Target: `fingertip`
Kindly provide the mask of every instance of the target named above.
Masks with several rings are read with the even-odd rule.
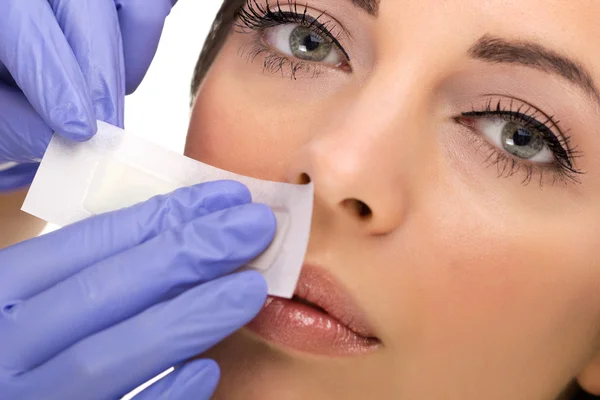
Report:
[[[68,124],[68,128],[70,131],[72,136],[72,140],[80,142],[84,142],[92,138],[96,134],[98,130],[97,123],[95,119],[88,119],[90,120],[78,122],[78,121],[72,122]]]
[[[253,270],[239,272],[233,275],[236,277],[236,283],[238,291],[245,299],[245,305],[250,308],[254,308],[256,315],[262,308],[268,295],[268,285],[263,275],[258,272]]]
[[[217,362],[211,359],[202,360],[202,368],[198,372],[195,379],[205,383],[208,385],[213,382],[215,388],[220,378],[220,368]]]
[[[276,232],[277,224],[276,218],[274,212],[268,205],[260,203],[253,203],[247,207],[247,211],[243,215],[248,226],[252,231],[252,235],[258,239],[262,239],[266,241],[265,245],[272,241]]]
[[[195,233],[194,237],[199,237],[205,248],[206,254],[210,250],[215,260],[226,261],[226,265],[232,265],[238,262],[246,263],[257,256],[268,247],[274,238],[276,229],[276,222],[272,210],[264,204],[250,203],[231,207],[198,219],[191,224],[189,229]],[[210,236],[205,235],[207,231],[213,232]]]
[[[269,205],[262,203],[256,203],[262,214],[262,218],[263,218],[266,225],[272,229],[274,234],[277,222],[275,214],[273,210]]]
[[[181,367],[182,370],[178,378],[183,381],[187,381],[191,379],[203,378],[209,380],[218,380],[220,376],[220,370],[219,366],[215,360],[209,359],[200,359],[198,360],[194,360],[188,363]]]
[[[55,121],[59,121],[54,128],[56,133],[65,138],[78,142],[83,142],[89,140],[96,134],[98,129],[96,119],[86,112],[81,112],[77,110],[73,111],[74,105],[69,106],[60,106],[53,109],[50,115],[51,120]]]
[[[137,89],[145,76],[145,72],[143,75],[137,71],[133,71],[129,68],[126,72],[126,95],[133,94]]]
[[[143,80],[156,53],[164,24],[164,20],[169,13],[172,5],[164,2],[165,1],[156,2],[153,7],[147,7],[144,1],[131,2],[127,5],[122,4],[118,11],[122,35],[123,50],[125,61],[126,93],[131,94],[136,90]],[[143,43],[140,42],[140,38],[143,38]]]
[[[202,392],[199,390],[195,390],[193,399],[199,400],[203,398],[208,400],[212,397],[217,388],[221,376],[220,369],[216,362],[211,360],[211,366],[206,368],[195,377],[194,381],[197,387],[200,387]]]
[[[266,280],[260,273],[254,270],[245,270],[247,271],[236,272],[231,274],[206,283],[200,287],[212,298],[213,298],[222,310],[221,315],[226,316],[236,326],[242,326],[248,322],[258,314],[262,308],[268,296],[268,289]]]
[[[209,399],[213,394],[217,387],[220,377],[220,369],[218,365],[214,360],[209,359],[195,360],[184,366],[184,370],[178,378],[173,392],[171,398],[178,400],[190,399]]]

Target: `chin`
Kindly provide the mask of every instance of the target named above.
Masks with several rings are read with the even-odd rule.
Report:
[[[390,383],[396,380],[392,366],[387,363],[385,354],[378,352],[361,356],[339,357],[314,354],[284,347],[266,340],[245,327],[200,357],[216,359],[221,369],[221,380],[212,400],[353,400],[398,398],[390,394]]]
[[[326,398],[307,394],[302,387],[307,385],[306,377],[294,370],[292,357],[268,344],[245,329],[243,329],[225,340],[206,353],[200,356],[215,359],[221,367],[221,379],[212,400],[285,400],[316,399]]]

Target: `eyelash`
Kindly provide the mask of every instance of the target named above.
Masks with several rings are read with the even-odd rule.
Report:
[[[519,108],[514,108],[514,101],[510,100],[508,105],[502,105],[507,99],[500,99],[495,102],[491,98],[484,108],[463,113],[455,121],[470,128],[475,134],[474,138],[490,151],[484,162],[489,166],[496,165],[499,177],[513,176],[522,169],[525,173],[522,183],[527,186],[536,174],[539,174],[539,183],[542,188],[546,173],[552,173],[551,185],[559,181],[565,183],[580,183],[579,175],[585,174],[574,166],[574,160],[582,155],[577,149],[570,146],[570,138],[561,132],[558,121],[525,102]],[[350,70],[350,57],[340,43],[340,36],[346,31],[322,12],[316,17],[308,16],[308,5],[299,5],[295,0],[283,0],[290,11],[283,11],[280,0],[276,0],[276,8],[271,8],[268,0],[263,7],[254,0],[246,0],[246,5],[237,12],[235,27],[239,33],[258,33],[256,40],[250,49],[243,47],[240,52],[246,52],[249,61],[253,61],[260,56],[264,57],[264,71],[275,73],[289,69],[290,78],[295,80],[298,71],[310,72],[316,78],[323,70],[332,68],[319,62],[305,61],[284,55],[274,50],[263,41],[263,36],[266,29],[287,24],[298,24],[308,28],[332,42],[334,46],[346,59],[346,68]],[[489,142],[482,133],[476,132],[474,128],[465,123],[464,119],[477,119],[487,117],[496,117],[515,124],[540,134],[546,147],[553,153],[555,161],[551,164],[533,163],[513,155]],[[559,134],[554,134],[552,130],[557,130]]]
[[[552,174],[552,185],[559,181],[566,183],[579,183],[579,175],[585,174],[574,166],[574,160],[582,155],[577,149],[570,146],[570,137],[561,132],[558,121],[542,112],[531,105],[524,103],[515,109],[514,100],[510,100],[508,105],[503,105],[503,99],[495,101],[490,99],[483,109],[477,110],[473,107],[472,111],[463,113],[456,118],[457,122],[474,130],[465,120],[489,117],[499,118],[540,134],[545,144],[554,156],[555,162],[551,164],[535,164],[512,155],[489,142],[482,133],[474,132],[476,139],[489,149],[489,153],[484,162],[489,166],[496,165],[499,177],[505,177],[512,176],[524,168],[525,176],[522,182],[525,186],[530,183],[536,173],[539,174],[539,186],[543,186],[544,178],[547,171]],[[559,135],[553,134],[553,128],[559,131]]]
[[[320,63],[300,60],[283,55],[273,50],[263,42],[262,35],[266,29],[287,24],[298,24],[310,29],[332,42],[337,51],[341,52],[346,59],[346,69],[349,69],[350,56],[340,43],[340,36],[344,30],[332,20],[327,20],[327,16],[323,12],[316,17],[308,16],[308,5],[300,5],[295,1],[289,0],[285,2],[290,11],[284,11],[279,0],[277,0],[275,9],[271,8],[268,0],[263,7],[254,0],[247,0],[246,5],[237,12],[235,27],[239,33],[258,32],[259,36],[256,41],[250,49],[242,48],[242,52],[246,52],[249,61],[253,61],[259,56],[264,56],[264,70],[271,73],[284,72],[285,67],[289,67],[290,78],[295,80],[298,71],[305,71],[312,72],[313,77],[317,76],[326,68],[331,68]]]

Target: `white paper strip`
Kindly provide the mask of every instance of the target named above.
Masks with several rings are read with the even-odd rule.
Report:
[[[54,224],[64,226],[97,214],[123,208],[148,199],[153,196],[170,192],[180,187],[211,181],[227,179],[241,182],[248,186],[255,202],[267,203],[273,209],[278,223],[276,236],[270,247],[260,256],[251,262],[248,267],[259,270],[265,277],[269,286],[269,295],[292,298],[304,259],[308,243],[312,213],[314,192],[313,185],[296,185],[278,182],[265,181],[236,174],[193,160],[108,124],[99,121],[97,134],[91,140],[81,143],[70,142],[56,135],[52,139],[21,210]]]

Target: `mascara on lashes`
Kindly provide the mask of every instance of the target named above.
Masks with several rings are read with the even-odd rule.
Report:
[[[236,23],[236,27],[240,28],[244,33],[244,29],[250,29],[256,31],[275,26],[292,23],[296,23],[315,30],[316,32],[325,36],[341,51],[348,62],[351,60],[350,56],[341,44],[340,41],[341,32],[335,33],[336,28],[345,32],[345,29],[331,19],[323,21],[328,15],[321,11],[317,17],[313,17],[308,14],[309,9],[307,4],[299,6],[297,1],[287,1],[288,5],[292,11],[284,11],[281,7],[280,1],[277,1],[275,11],[269,5],[267,0],[265,7],[258,4],[256,0],[247,0],[246,5],[237,12],[237,18],[240,22]]]

